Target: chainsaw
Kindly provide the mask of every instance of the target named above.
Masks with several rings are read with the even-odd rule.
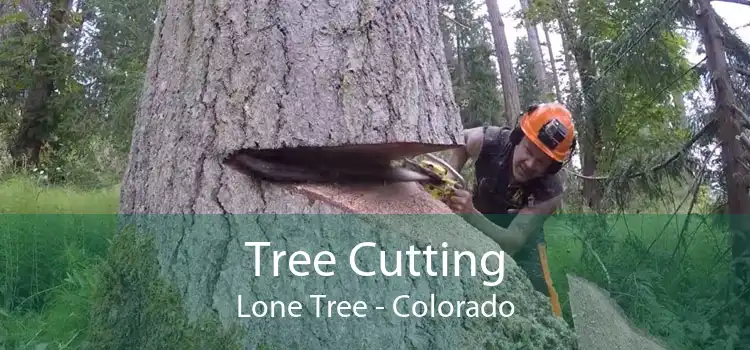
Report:
[[[235,152],[224,158],[223,163],[243,174],[268,181],[282,183],[375,184],[384,184],[396,182],[419,182],[432,197],[445,202],[450,198],[456,189],[466,188],[466,183],[462,175],[442,159],[432,154],[425,154],[426,159],[405,158],[393,160],[386,156],[358,151],[349,151],[341,147],[301,147],[269,150],[252,150],[246,149]]]
[[[417,161],[413,159],[404,159],[405,166],[418,173],[422,173],[430,176],[431,181],[423,181],[421,182],[425,190],[435,198],[444,202],[448,201],[456,189],[462,189],[466,188],[466,183],[462,175],[444,160],[432,154],[424,154],[428,159]]]

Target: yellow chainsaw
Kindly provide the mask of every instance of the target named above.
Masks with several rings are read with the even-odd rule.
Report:
[[[234,152],[223,159],[224,164],[248,176],[274,182],[295,183],[331,183],[348,184],[406,182],[416,181],[422,184],[425,190],[438,200],[447,201],[457,188],[467,188],[464,178],[445,161],[432,154],[425,154],[426,159],[420,160],[409,158],[395,161],[387,156],[377,153],[365,152],[355,147],[295,147],[289,148],[258,150],[245,149]]]
[[[466,183],[462,175],[444,160],[432,154],[426,154],[427,159],[419,161],[412,159],[405,159],[404,162],[407,167],[417,172],[423,173],[429,176],[431,180],[418,181],[421,182],[425,190],[435,198],[444,202],[450,199],[456,189],[462,189],[466,188]]]

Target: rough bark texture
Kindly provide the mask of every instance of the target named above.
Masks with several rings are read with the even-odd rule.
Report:
[[[520,99],[516,78],[512,68],[512,62],[504,29],[504,25],[498,5],[497,0],[486,0],[486,4],[490,23],[494,40],[494,44],[500,72],[503,91],[505,111],[505,117],[508,125],[514,125],[517,117],[521,114]]]
[[[148,77],[139,117],[135,122],[131,159],[123,188],[122,211],[127,212],[218,212],[222,209],[213,196],[227,191],[216,186],[226,178],[217,160],[226,153],[243,148],[262,148],[415,142],[436,146],[428,150],[451,147],[460,143],[461,121],[454,101],[439,31],[437,6],[415,2],[382,1],[337,3],[286,1],[254,4],[238,1],[219,1],[215,3],[168,1],[158,23],[150,57]]]
[[[495,288],[483,286],[480,279],[463,270],[460,278],[391,277],[359,277],[348,267],[348,251],[359,242],[374,241],[387,253],[446,242],[451,249],[481,252],[501,249],[413,183],[353,188],[332,186],[282,185],[255,180],[222,166],[221,156],[238,149],[418,142],[430,151],[458,145],[461,126],[451,90],[434,2],[408,1],[330,2],[290,1],[262,3],[233,0],[210,2],[168,0],[160,13],[151,50],[145,92],[134,130],[130,162],[122,184],[121,213],[228,214],[327,214],[360,213],[445,214],[432,217],[391,215],[361,217],[328,215],[170,216],[154,232],[159,272],[177,288],[191,320],[213,309],[223,323],[241,323],[246,329],[247,349],[262,344],[277,348],[378,348],[395,347],[442,348],[515,347],[562,349],[573,348],[572,334],[563,321],[554,317],[549,302],[533,291],[529,282],[511,259],[506,258],[504,283]],[[440,300],[487,300],[493,293],[516,304],[512,318],[399,318],[389,311],[393,298],[403,293],[429,302],[429,293],[435,293]],[[244,245],[244,241],[271,241],[273,250],[333,251],[336,256],[336,274],[331,277],[292,277],[284,264],[279,277],[268,274],[272,257],[264,257],[264,276],[254,277],[252,249]],[[243,309],[256,300],[302,301],[303,318],[238,318],[237,294],[245,296]],[[366,318],[316,318],[309,295],[320,293],[338,300],[366,300],[370,306]],[[379,250],[369,249],[363,256],[364,264],[377,269]],[[135,312],[120,317],[138,317]],[[418,262],[415,269],[425,272]]]

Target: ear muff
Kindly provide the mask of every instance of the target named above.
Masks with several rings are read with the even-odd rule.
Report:
[[[522,113],[516,121],[516,124],[512,130],[510,136],[510,142],[514,145],[518,145],[524,137],[523,131],[521,129],[520,125],[520,121],[523,117],[532,113],[539,108],[539,104],[528,106],[524,113]]]
[[[511,132],[509,137],[509,141],[515,146],[516,146],[520,143],[524,136],[523,132],[520,127],[515,127]]]
[[[565,162],[555,162],[551,165],[549,167],[547,170],[548,175],[549,174],[555,174],[561,170],[564,165],[568,163],[571,159],[574,152],[576,148],[577,139],[574,135],[571,145],[568,157]]]

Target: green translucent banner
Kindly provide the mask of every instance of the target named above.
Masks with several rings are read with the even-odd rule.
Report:
[[[658,332],[674,322],[699,322],[709,330],[722,328],[718,317],[706,318],[708,300],[723,300],[725,305],[735,302],[723,296],[737,289],[730,281],[741,275],[742,265],[732,264],[743,241],[729,230],[730,222],[740,228],[749,223],[746,217],[683,215],[559,215],[547,218],[541,231],[530,232],[527,246],[507,257],[494,237],[521,235],[515,231],[480,232],[472,219],[453,215],[6,215],[0,216],[0,296],[5,346],[32,341],[27,329],[31,321],[41,330],[35,339],[59,340],[68,337],[109,346],[141,347],[185,339],[208,341],[222,332],[214,329],[204,334],[185,327],[204,317],[239,326],[239,341],[248,346],[268,345],[277,348],[409,347],[470,348],[492,345],[501,348],[545,348],[550,343],[566,349],[573,340],[571,312],[566,274],[573,273],[609,290],[637,326]],[[667,342],[690,344],[688,326],[678,326],[665,336]],[[513,218],[490,217],[488,221],[509,223]],[[562,308],[562,317],[555,316],[555,304]],[[56,325],[33,319],[58,320]],[[718,316],[726,311],[713,307]]]

